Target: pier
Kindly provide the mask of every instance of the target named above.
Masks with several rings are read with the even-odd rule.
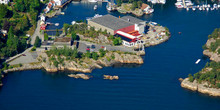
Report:
[[[44,30],[45,32],[49,32],[56,31],[56,29],[51,29],[53,30]],[[58,31],[63,31],[63,29],[58,29]]]
[[[55,6],[54,9],[56,9],[56,10],[60,8],[62,8],[72,1],[74,0],[68,0],[68,1],[63,4],[64,5],[59,6]]]

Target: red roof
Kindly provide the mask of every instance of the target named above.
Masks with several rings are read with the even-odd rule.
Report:
[[[128,34],[135,36],[140,36],[141,34],[140,35],[138,31],[131,31],[133,32],[128,32]]]

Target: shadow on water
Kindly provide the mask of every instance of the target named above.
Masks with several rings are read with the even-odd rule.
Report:
[[[115,64],[111,67],[116,68],[123,68],[121,67],[126,68],[137,68],[143,66],[140,64],[127,64],[117,63]]]

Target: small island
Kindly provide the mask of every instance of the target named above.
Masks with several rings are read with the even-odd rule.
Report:
[[[193,75],[189,74],[187,79],[186,77],[181,83],[181,86],[184,88],[191,89],[189,90],[197,91],[201,93],[209,94],[211,96],[220,96],[220,28],[216,29],[215,29],[213,33],[207,37],[209,38],[205,45],[203,46],[204,52],[203,50],[203,54],[209,57],[210,57],[211,62],[206,64],[206,65],[202,70],[197,73],[196,73]]]
[[[149,5],[144,3],[140,0],[137,1],[133,0],[135,1],[130,0],[126,2],[127,1],[117,0],[117,6],[112,6],[113,8],[111,9],[117,10],[119,13],[126,14],[130,13],[134,15],[139,17],[144,15],[145,14],[150,14],[154,12],[154,8],[153,10]]]

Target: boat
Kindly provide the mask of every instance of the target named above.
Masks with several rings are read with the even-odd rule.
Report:
[[[196,64],[198,64],[201,60],[202,59],[198,59],[195,63]]]
[[[97,10],[97,5],[95,5],[94,8],[94,10]]]
[[[103,17],[101,16],[103,15],[96,14],[95,15],[93,18]]]
[[[199,10],[202,10],[202,7],[199,7]]]
[[[195,11],[196,9],[195,5],[194,7],[193,5],[192,10]]]
[[[151,1],[152,4],[156,4],[158,2],[155,0],[151,0]]]
[[[178,5],[175,7],[179,8],[183,8],[185,6],[181,5]]]
[[[59,26],[59,23],[55,23],[55,26]]]
[[[88,2],[95,3],[98,1],[96,0],[88,0]]]
[[[206,10],[209,11],[209,8],[207,6]]]
[[[166,3],[166,0],[159,0],[159,3],[164,4]]]
[[[64,15],[66,13],[62,12],[60,14]]]

